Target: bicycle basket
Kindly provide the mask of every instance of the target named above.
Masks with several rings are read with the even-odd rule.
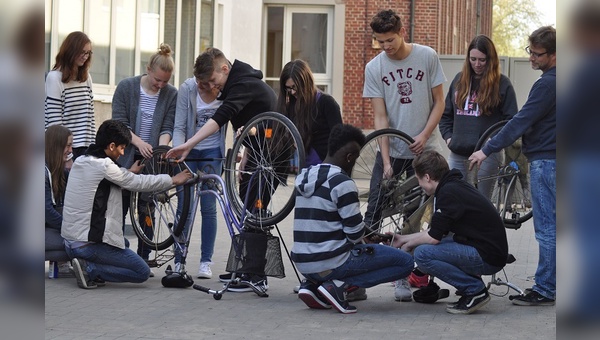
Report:
[[[279,278],[284,278],[285,274],[282,257],[279,238],[270,234],[250,232],[243,232],[233,237],[230,251],[226,267],[226,271],[240,274],[245,273],[260,275],[264,275]]]

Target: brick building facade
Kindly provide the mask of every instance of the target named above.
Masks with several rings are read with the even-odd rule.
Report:
[[[492,0],[346,0],[345,42],[344,67],[344,102],[343,109],[344,121],[364,129],[373,129],[373,116],[370,101],[362,98],[362,93],[364,81],[364,69],[367,63],[382,50],[374,48],[372,41],[372,32],[369,24],[373,16],[381,9],[393,9],[398,13],[407,32],[406,41],[430,46],[440,54],[455,55],[465,55],[469,43],[476,34],[485,34],[491,37],[492,21]],[[414,19],[411,23],[411,8],[414,4]],[[449,77],[454,75],[445,75]]]

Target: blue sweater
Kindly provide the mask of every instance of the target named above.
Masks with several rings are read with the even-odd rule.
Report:
[[[521,136],[523,136],[522,145],[524,155],[528,158],[529,162],[542,159],[556,159],[556,66],[547,71],[534,83],[528,97],[527,101],[521,109],[504,127],[496,136],[489,140],[482,149],[485,155],[489,155],[499,151],[515,142]]]

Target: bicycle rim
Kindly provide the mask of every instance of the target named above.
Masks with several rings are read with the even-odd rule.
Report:
[[[132,192],[130,203],[130,216],[133,229],[138,238],[152,250],[164,250],[174,243],[171,232],[180,233],[184,228],[189,209],[190,191],[190,186],[181,186],[163,191],[143,192]],[[153,155],[150,159],[144,160],[144,165],[143,173],[152,175],[165,174],[172,176],[182,170],[183,165],[164,161],[163,156],[171,148],[167,146],[159,146],[153,149]],[[178,199],[183,199],[181,219],[177,214]]]
[[[295,201],[295,194],[294,181],[300,170],[304,167],[305,157],[302,140],[298,131],[294,125],[287,117],[275,112],[266,112],[258,115],[248,122],[236,140],[226,159],[225,178],[227,189],[226,194],[234,212],[240,218],[245,211],[246,221],[250,225],[259,227],[275,225],[285,219],[294,207]]]

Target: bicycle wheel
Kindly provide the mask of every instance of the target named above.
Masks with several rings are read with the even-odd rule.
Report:
[[[488,198],[490,199],[498,211],[503,220],[506,228],[518,228],[524,222],[532,217],[532,213],[531,194],[529,184],[529,165],[521,149],[521,139],[495,155],[491,155],[485,160],[493,162],[494,173],[482,174],[480,170],[474,169],[475,174],[472,177],[477,187],[482,185],[490,187]],[[493,125],[485,131],[476,146],[475,150],[480,150],[488,140],[497,134],[508,121],[502,121]]]
[[[365,145],[361,150],[351,175],[358,188],[361,212],[364,217],[365,223],[371,231],[379,233],[391,232],[396,233],[414,233],[422,226],[418,222],[415,228],[407,228],[409,218],[419,220],[424,216],[425,210],[419,208],[426,200],[426,196],[419,186],[412,168],[412,157],[407,147],[415,141],[403,132],[393,129],[381,129],[373,132],[367,136]],[[382,159],[380,145],[384,142],[389,143],[390,162],[394,171],[393,177],[389,179],[382,179],[383,172]]]
[[[304,166],[305,156],[302,139],[296,127],[288,118],[277,112],[264,112],[251,119],[244,127],[234,143],[226,159],[225,173],[226,193],[234,212],[240,217],[246,211],[246,220],[250,225],[259,227],[275,225],[283,220],[293,209],[295,202],[295,192],[294,183],[295,177]]]
[[[135,233],[142,242],[152,250],[163,250],[173,244],[172,230],[176,234],[184,229],[188,214],[190,202],[190,186],[188,185],[162,191],[144,192],[132,192],[130,203],[130,216],[133,229]],[[143,161],[145,165],[142,174],[152,175],[165,174],[172,176],[184,168],[183,164],[165,161],[163,157],[171,147],[165,146],[154,147],[152,157]],[[177,216],[176,210],[179,197],[183,199],[181,218]]]

